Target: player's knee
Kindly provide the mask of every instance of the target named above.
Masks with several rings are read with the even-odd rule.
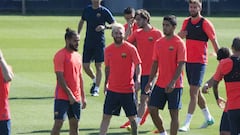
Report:
[[[150,107],[148,108],[150,113],[152,116],[157,114],[158,116],[158,112],[157,108],[153,107]]]

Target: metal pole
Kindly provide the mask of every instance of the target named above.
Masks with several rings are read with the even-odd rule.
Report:
[[[211,0],[207,0],[207,15],[210,16],[211,14]]]
[[[26,13],[26,1],[24,0],[22,0],[22,15],[25,15]]]

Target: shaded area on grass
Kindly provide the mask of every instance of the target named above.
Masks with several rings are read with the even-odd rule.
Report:
[[[41,100],[48,99],[53,99],[53,97],[12,97],[8,99],[11,100],[36,100],[43,99]]]
[[[89,131],[93,133],[88,133],[88,135],[98,135],[99,133],[99,129],[97,128],[82,128],[84,129],[79,129],[79,133],[81,134],[81,131]],[[35,131],[28,132],[16,133],[18,134],[36,134],[47,133],[51,133],[51,130],[39,130]],[[113,133],[108,133],[108,135],[129,135],[130,132],[128,131],[123,131],[125,132]],[[145,134],[151,132],[149,131],[139,131],[139,134]],[[69,132],[69,130],[61,130],[62,134],[63,133]],[[112,129],[120,129],[118,128],[109,128]]]

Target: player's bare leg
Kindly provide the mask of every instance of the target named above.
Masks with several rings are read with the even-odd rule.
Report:
[[[69,120],[70,132],[69,130],[70,134],[71,135],[78,135],[78,123],[79,121],[78,120],[74,118],[70,118]]]
[[[55,120],[54,123],[54,125],[51,132],[51,135],[60,135],[60,131],[62,127],[64,121],[62,120]]]
[[[145,112],[147,106],[148,98],[150,96],[142,94],[141,93],[140,100],[140,104],[138,109],[137,120],[137,124],[139,125],[141,123],[143,115]]]
[[[100,131],[99,135],[106,135],[110,122],[112,115],[109,115],[103,114],[102,123],[101,121]]]
[[[102,77],[102,63],[95,63],[96,73],[96,84],[94,89],[95,95],[93,96],[98,96],[99,92],[99,89]]]
[[[138,128],[136,120],[136,116],[131,116],[127,118],[129,119],[131,126],[131,134],[134,135],[138,135]]]
[[[150,106],[149,109],[150,114],[153,122],[154,124],[157,128],[160,134],[161,133],[166,133],[165,128],[164,130],[162,119],[159,113],[159,112],[158,108]]]
[[[178,130],[179,126],[179,112],[178,114],[179,110],[175,109],[171,109],[169,110],[171,117],[171,124],[170,131],[170,135],[177,135]]]
[[[83,68],[87,75],[92,79],[96,78],[95,77],[95,74],[93,73],[93,69],[91,68],[90,63],[83,63]]]

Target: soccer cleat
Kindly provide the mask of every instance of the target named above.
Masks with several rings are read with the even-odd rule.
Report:
[[[126,127],[130,126],[130,121],[127,121],[127,122],[120,126],[120,128],[128,128]]]
[[[156,129],[151,132],[154,134],[158,134],[160,132],[158,131],[160,130]]]
[[[212,117],[211,119],[204,122],[200,128],[208,128],[206,127],[210,126],[214,124],[214,119]]]
[[[90,90],[90,94],[92,94],[93,95],[96,84],[97,83],[93,83],[91,89]]]
[[[91,95],[95,97],[99,96],[98,92],[94,91]]]
[[[182,132],[186,132],[190,130],[189,126],[184,125],[183,127],[179,128],[179,131]]]

